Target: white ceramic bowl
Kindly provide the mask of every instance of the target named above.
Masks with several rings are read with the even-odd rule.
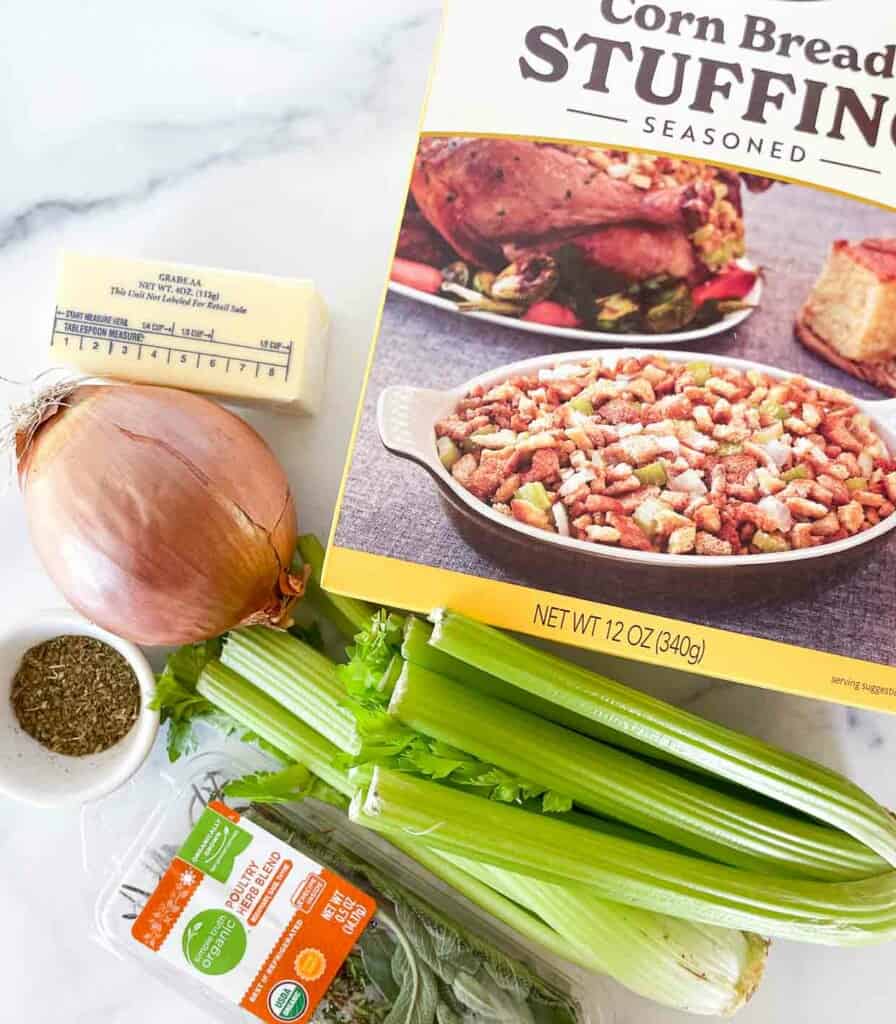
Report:
[[[0,630],[0,791],[16,799],[39,806],[54,807],[66,804],[81,804],[100,797],[119,787],[135,773],[152,749],[159,727],[159,714],[148,707],[154,688],[154,675],[147,660],[136,646],[107,632],[70,610],[61,609],[37,612],[17,624]],[[52,753],[24,732],[17,722],[10,698],[12,680],[27,650],[59,635],[77,635],[93,637],[116,649],[129,663],[136,675],[141,690],[141,706],[137,720],[127,735],[111,748],[98,755],[73,757]]]

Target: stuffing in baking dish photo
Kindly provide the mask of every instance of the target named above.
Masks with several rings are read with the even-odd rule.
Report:
[[[675,363],[653,353],[605,362],[597,358],[571,362],[471,390],[434,430],[439,459],[460,486],[497,512],[526,525],[582,541],[668,555],[715,556],[775,554],[827,544],[865,532],[896,512],[896,461],[869,418],[846,392],[793,377],[781,379],[758,369],[743,370],[706,361]]]

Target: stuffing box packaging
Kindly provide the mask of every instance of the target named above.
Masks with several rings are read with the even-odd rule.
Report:
[[[896,15],[890,5],[829,0],[654,0],[519,0],[513,5],[449,0],[392,264],[328,551],[324,583],[334,591],[424,612],[449,606],[501,627],[590,649],[857,706],[896,712]]]

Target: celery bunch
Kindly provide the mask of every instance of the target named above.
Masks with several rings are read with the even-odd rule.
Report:
[[[389,837],[393,844],[485,910],[539,946],[572,963],[613,976],[635,992],[675,1009],[715,1016],[730,1016],[746,1003],[762,979],[768,944],[757,936],[672,918],[667,915],[628,907],[571,889],[563,884],[549,884],[523,874],[489,868],[479,857],[445,856],[424,837],[400,829]],[[367,772],[362,769],[346,770],[346,753],[218,660],[205,665],[198,682],[198,693],[227,716],[240,721],[313,772],[330,786],[330,794],[306,791],[338,803],[356,794]],[[263,779],[242,780],[232,795],[279,802],[292,787],[298,798],[308,783],[288,769]],[[437,795],[452,791],[446,786],[428,782]],[[493,807],[494,801],[473,796],[473,800]],[[513,812],[536,818],[536,814],[507,807]]]
[[[835,772],[675,708],[452,612],[436,613],[433,627],[420,619],[328,594],[319,585],[323,551],[313,538],[302,538],[301,554],[312,567],[308,604],[351,642],[346,663],[337,665],[318,649],[318,631],[297,628],[292,635],[260,627],[236,630],[216,645],[177,652],[160,682],[159,701],[182,748],[192,715],[241,733],[292,763],[282,774],[243,781],[243,797],[280,801],[312,795],[349,806],[355,820],[388,836],[398,847],[529,939],[582,966],[610,974],[635,991],[674,1008],[725,1016],[742,1006],[761,979],[767,944],[753,933],[835,945],[861,945],[896,937],[896,821],[870,797]]]

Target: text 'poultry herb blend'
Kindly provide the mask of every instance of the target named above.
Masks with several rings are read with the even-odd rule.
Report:
[[[112,747],[130,731],[140,710],[140,691],[137,678],[125,658],[112,647],[91,637],[65,634],[27,650],[13,681],[11,699],[16,718],[25,732],[53,752],[70,756],[83,756],[100,753]]]

